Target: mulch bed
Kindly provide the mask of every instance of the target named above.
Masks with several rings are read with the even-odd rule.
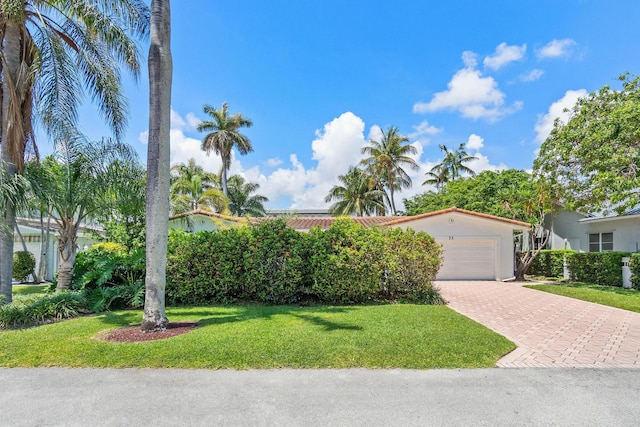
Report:
[[[100,338],[103,340],[113,342],[140,342],[164,339],[183,334],[188,332],[194,329],[198,326],[197,322],[170,322],[166,330],[165,331],[147,332],[140,331],[140,326],[136,326],[112,331]]]

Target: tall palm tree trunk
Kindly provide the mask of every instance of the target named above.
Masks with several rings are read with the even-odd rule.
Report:
[[[141,327],[143,331],[165,330],[168,323],[165,311],[166,263],[168,236],[169,197],[170,179],[169,141],[172,71],[172,60],[170,46],[170,0],[151,0],[151,8],[150,48],[148,61],[150,90],[149,109],[149,136],[148,147],[146,209],[146,272],[145,283],[146,289],[144,311]]]
[[[3,45],[3,51],[6,61],[3,65],[2,77],[2,125],[1,142],[2,146],[1,157],[5,165],[6,178],[10,179],[16,174],[16,168],[12,154],[12,147],[19,146],[13,138],[22,133],[12,132],[12,128],[18,125],[15,121],[15,99],[12,95],[15,91],[15,84],[17,80],[20,61],[20,43],[21,37],[19,27],[10,21],[6,21],[5,38],[0,41]],[[5,296],[5,302],[11,302],[12,294],[13,232],[16,226],[15,209],[11,202],[7,202],[4,214],[4,220],[7,228],[0,231],[0,294]]]

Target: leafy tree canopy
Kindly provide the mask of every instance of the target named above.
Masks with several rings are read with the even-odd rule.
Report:
[[[623,85],[620,91],[607,86],[579,100],[571,110],[571,118],[566,124],[557,119],[550,135],[542,145],[534,166],[535,173],[542,177],[547,188],[554,193],[566,208],[588,212],[621,213],[640,204],[640,77],[627,74],[619,77]]]
[[[473,177],[459,179],[445,183],[440,192],[427,192],[409,199],[404,200],[407,215],[415,215],[449,208],[453,206],[460,208],[527,222],[534,224],[540,223],[541,216],[546,208],[545,204],[537,185],[530,173],[520,170],[511,169],[497,172],[491,171],[484,171]]]

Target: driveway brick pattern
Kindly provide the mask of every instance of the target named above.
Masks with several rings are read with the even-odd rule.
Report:
[[[436,285],[452,309],[480,323],[513,341],[519,347],[498,361],[497,367],[521,367],[640,368],[640,313],[632,312],[525,288],[518,283],[467,281],[437,281]]]

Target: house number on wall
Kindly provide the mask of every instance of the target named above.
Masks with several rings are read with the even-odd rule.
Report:
[[[449,236],[449,240],[454,240],[454,236]]]

